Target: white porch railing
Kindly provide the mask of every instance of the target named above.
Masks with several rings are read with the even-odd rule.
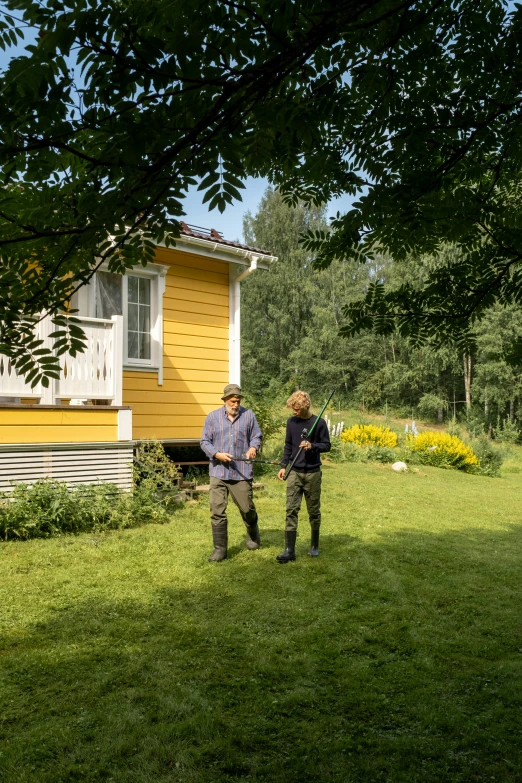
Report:
[[[0,397],[16,398],[20,397],[41,399],[44,393],[49,393],[49,390],[44,388],[40,383],[33,388],[25,382],[24,377],[19,375],[11,364],[11,360],[7,356],[0,354]],[[46,348],[50,341],[48,335],[50,331],[49,327],[50,323],[49,319],[45,319],[36,325],[35,330],[36,337],[43,340]]]
[[[8,357],[0,355],[0,403],[3,398],[36,398],[43,404],[55,404],[57,399],[109,400],[113,405],[122,406],[123,332],[123,316],[114,316],[109,320],[74,316],[86,337],[86,350],[75,357],[64,355],[60,358],[61,371],[59,380],[50,380],[49,387],[45,388],[40,384],[33,388],[14,370]],[[48,336],[55,329],[47,317],[36,326],[37,336],[44,341],[43,346],[52,348],[54,339]]]

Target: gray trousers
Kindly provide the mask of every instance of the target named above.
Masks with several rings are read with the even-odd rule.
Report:
[[[253,500],[252,480],[225,480],[210,476],[210,504],[211,522],[212,526],[226,524],[228,523],[226,512],[228,503],[229,493],[233,501],[239,510],[244,523],[248,527],[252,527],[258,522],[258,517]]]
[[[285,527],[286,531],[296,531],[298,524],[298,516],[301,505],[303,495],[304,495],[308,512],[310,525],[312,529],[319,529],[321,524],[320,500],[321,496],[321,482],[322,476],[321,471],[310,473],[299,473],[292,470],[287,480],[286,497],[286,523]]]

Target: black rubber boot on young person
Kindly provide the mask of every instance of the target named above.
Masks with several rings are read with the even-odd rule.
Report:
[[[312,557],[319,557],[319,533],[320,533],[319,529],[311,529],[311,547],[309,551],[308,550],[308,555]]]
[[[296,560],[295,551],[295,546],[297,534],[297,531],[285,531],[285,551],[276,557],[277,561],[281,563],[287,563]]]
[[[227,526],[226,524],[220,524],[218,525],[212,525],[212,531],[214,550],[210,557],[208,559],[209,562],[220,562],[227,558],[227,547],[228,543]]]
[[[247,531],[246,546],[248,550],[255,550],[259,549],[260,545],[260,533],[259,528],[257,523],[251,527],[247,526]]]

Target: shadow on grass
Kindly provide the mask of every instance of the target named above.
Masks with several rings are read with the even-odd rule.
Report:
[[[277,528],[273,528],[261,527],[261,545],[263,550],[269,547],[273,547],[281,551],[285,549],[285,537],[284,530]],[[336,549],[340,545],[344,547],[359,540],[357,537],[346,534],[336,535],[321,536],[320,544],[322,551],[323,545],[332,546]],[[310,546],[310,527],[306,524],[299,526],[298,537],[296,543],[296,552],[298,556],[306,556],[308,550]],[[245,548],[244,543],[229,545],[227,556],[228,561],[235,559],[244,555]],[[209,555],[212,549],[211,542],[209,545]]]
[[[266,551],[246,553],[218,565],[201,564],[206,580],[158,590],[152,600],[79,601],[52,613],[25,637],[4,638],[1,649],[4,673],[0,770],[8,783],[77,781],[282,781],[361,781],[421,782],[521,781],[520,733],[522,729],[521,527],[497,534],[471,530],[440,535],[405,531],[369,544],[343,535],[323,536],[320,559],[302,557],[289,566],[279,566]],[[281,531],[263,531],[267,544],[280,544]],[[302,549],[309,533],[304,527],[300,543]]]

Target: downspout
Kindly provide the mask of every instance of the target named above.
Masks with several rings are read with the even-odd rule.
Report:
[[[235,277],[230,279],[229,298],[230,317],[229,320],[229,382],[234,383],[241,384],[241,335],[240,330],[241,326],[240,319],[240,282],[255,271],[258,267],[258,256],[252,255],[250,258],[250,266]]]

